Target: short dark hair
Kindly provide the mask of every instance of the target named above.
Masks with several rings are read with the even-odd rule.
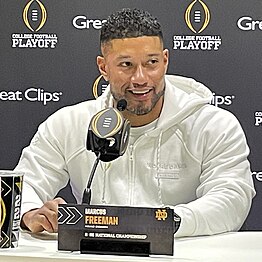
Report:
[[[135,8],[134,9],[126,8],[123,9],[110,15],[107,20],[103,25],[101,29],[100,36],[100,43],[101,45],[114,39],[118,39],[138,37],[147,36],[158,36],[163,43],[163,36],[161,26],[157,19],[158,18],[153,17],[149,12]]]

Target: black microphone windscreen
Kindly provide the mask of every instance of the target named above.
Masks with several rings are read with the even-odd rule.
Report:
[[[127,101],[124,99],[122,99],[118,101],[117,105],[117,109],[120,111],[124,111],[126,109],[127,105]]]

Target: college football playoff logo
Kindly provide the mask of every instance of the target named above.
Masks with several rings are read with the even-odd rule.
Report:
[[[23,18],[24,22],[28,29],[34,32],[36,32],[40,30],[44,25],[46,21],[47,17],[47,13],[44,5],[38,0],[30,0],[26,5],[23,11]]]
[[[194,0],[187,8],[185,12],[185,20],[188,27],[192,32],[196,33],[200,33],[205,30],[205,29],[208,25],[210,20],[210,12],[207,6],[203,1],[199,0]]]

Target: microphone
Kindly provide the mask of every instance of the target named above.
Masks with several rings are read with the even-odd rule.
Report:
[[[117,105],[117,109],[120,111],[124,111],[126,109],[127,105],[127,101],[124,99],[122,99],[118,101]]]
[[[98,156],[99,152],[101,155],[100,157],[101,161],[108,162],[114,160],[120,156],[123,155],[126,150],[129,138],[130,126],[130,121],[124,118],[120,111],[124,111],[127,106],[127,100],[121,99],[117,104],[117,109],[112,107],[102,110],[92,117],[89,127],[87,137],[86,148],[94,153]]]
[[[95,153],[97,157],[92,169],[87,186],[83,194],[82,203],[90,204],[91,198],[91,185],[94,175],[95,171],[100,160],[104,162],[108,162],[116,159],[124,154],[128,145],[130,129],[130,121],[127,119],[125,119],[120,111],[124,111],[127,106],[127,102],[124,98],[118,101],[116,108],[111,107],[102,110],[93,116],[90,122],[87,137],[86,148],[91,151]]]

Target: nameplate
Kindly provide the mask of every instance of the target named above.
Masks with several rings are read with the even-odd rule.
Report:
[[[136,255],[140,256],[157,255],[173,255],[173,246],[174,242],[173,229],[173,210],[169,208],[150,208],[114,206],[78,204],[60,204],[58,210],[58,250],[73,251],[79,251],[83,253],[108,254],[121,255]]]

